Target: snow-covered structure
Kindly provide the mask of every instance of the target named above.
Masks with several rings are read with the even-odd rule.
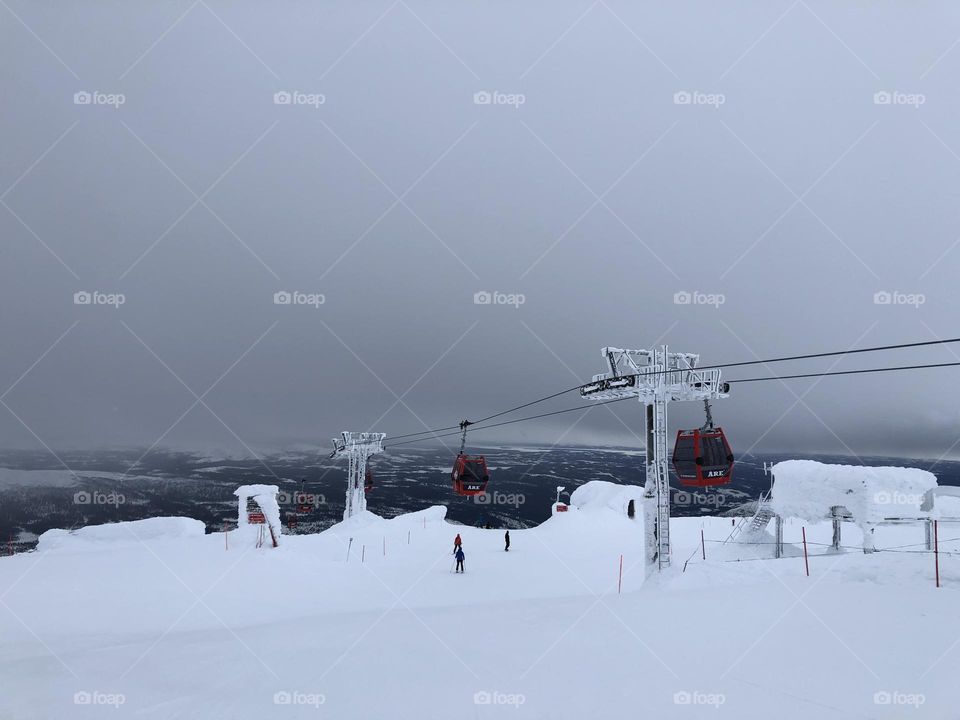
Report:
[[[266,485],[257,484],[240,486],[234,493],[238,500],[238,530],[242,531],[251,525],[248,515],[248,503],[251,499],[259,508],[263,516],[264,522],[270,533],[274,548],[278,545],[281,532],[281,519],[277,495],[279,491],[278,487],[274,485]]]
[[[667,410],[669,402],[690,401],[704,402],[708,425],[712,426],[709,401],[728,397],[729,383],[721,383],[721,371],[718,367],[697,369],[699,354],[670,352],[666,344],[652,349],[628,349],[605,347],[600,350],[608,370],[593,376],[591,382],[580,387],[581,398],[602,402],[636,397],[645,406],[646,462],[644,503],[633,502],[633,506],[640,504],[643,509],[648,564],[662,570],[671,564],[670,523],[670,484]]]
[[[592,480],[574,490],[570,497],[570,504],[574,509],[587,511],[612,510],[626,517],[637,517],[641,512],[644,495],[644,488],[640,486],[622,485],[600,480]]]
[[[848,517],[860,527],[864,536],[864,551],[873,550],[873,531],[877,525],[895,521],[927,519],[928,514],[922,510],[925,493],[938,486],[936,478],[931,472],[915,468],[897,467],[875,467],[829,464],[808,460],[790,460],[775,464],[772,469],[774,481],[770,503],[774,512],[781,517],[794,517],[813,522],[829,518]]]
[[[351,432],[343,431],[340,439],[333,438],[334,450],[329,457],[334,458],[346,456],[348,460],[347,486],[343,519],[346,520],[357,514],[366,512],[365,485],[368,459],[372,456],[384,452],[383,441],[387,434],[368,432]]]

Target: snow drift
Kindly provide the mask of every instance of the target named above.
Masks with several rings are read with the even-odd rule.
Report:
[[[641,486],[621,485],[599,480],[594,480],[586,483],[577,488],[570,496],[570,504],[580,510],[593,511],[612,510],[627,516],[629,504],[633,499],[636,513],[640,513],[644,490]]]
[[[140,520],[82,527],[74,530],[54,529],[45,532],[39,537],[37,551],[45,551],[63,549],[87,549],[119,543],[139,543],[181,539],[202,536],[206,533],[203,521],[182,517],[158,517]]]

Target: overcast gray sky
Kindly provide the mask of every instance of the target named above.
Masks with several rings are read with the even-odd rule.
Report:
[[[955,80],[960,69],[960,11],[954,3],[710,2],[640,3],[615,0],[507,3],[373,2],[4,2],[0,10],[0,133],[0,323],[4,339],[0,362],[0,447],[174,446],[240,449],[323,443],[341,429],[407,433],[488,414],[584,380],[602,369],[601,346],[646,347],[663,342],[713,363],[958,335],[956,278],[960,254],[960,109]],[[737,449],[956,454],[959,370],[740,385],[715,411]],[[633,402],[483,434],[482,441],[636,444],[643,416]],[[960,345],[928,351],[776,367],[796,371],[960,359]],[[474,304],[481,291],[522,295],[523,304]],[[274,304],[282,291],[322,295],[323,304]],[[701,423],[699,407],[673,407],[674,424]],[[727,380],[771,372],[760,366],[729,371]],[[573,394],[536,409],[566,408],[581,401]]]

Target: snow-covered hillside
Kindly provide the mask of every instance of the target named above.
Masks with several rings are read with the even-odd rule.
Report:
[[[194,520],[170,518],[45,534],[37,552],[0,559],[0,718],[613,718],[617,717],[738,718],[955,718],[960,692],[953,677],[960,655],[960,556],[941,554],[942,589],[934,588],[932,557],[922,551],[923,529],[918,525],[877,528],[875,545],[899,552],[825,554],[832,535],[829,522],[805,524],[811,551],[809,578],[795,546],[784,560],[768,560],[770,545],[722,545],[732,529],[730,518],[682,518],[673,522],[674,564],[665,574],[644,578],[642,512],[627,518],[624,489],[597,482],[573,495],[573,508],[530,530],[512,530],[510,552],[504,552],[503,532],[449,524],[440,506],[386,520],[367,512],[317,535],[283,536],[279,548],[256,548],[250,529],[205,536]],[[467,572],[453,575],[453,537],[462,535]],[[960,529],[941,529],[941,550],[960,551]],[[800,543],[802,520],[785,521],[785,542]],[[857,526],[844,525],[843,545],[856,548],[861,540]],[[700,529],[706,538],[706,560],[701,559]],[[621,553],[623,557],[622,593],[617,592]]]

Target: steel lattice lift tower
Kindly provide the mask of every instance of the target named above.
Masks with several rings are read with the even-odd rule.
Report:
[[[345,431],[341,433],[342,439],[333,438],[334,450],[329,457],[336,458],[346,455],[348,459],[348,468],[346,498],[344,520],[366,510],[366,503],[364,487],[366,475],[367,461],[370,456],[384,452],[383,441],[386,437],[386,433],[356,432],[349,432]]]
[[[580,393],[583,398],[593,400],[610,400],[636,397],[645,405],[646,447],[646,478],[644,498],[645,541],[648,567],[657,566],[658,571],[670,565],[671,552],[669,527],[670,511],[669,459],[667,436],[667,404],[672,401],[705,401],[728,397],[729,384],[721,382],[721,371],[717,368],[698,370],[699,354],[673,353],[664,345],[650,350],[632,350],[607,347],[601,349],[610,371],[595,375],[590,383],[581,386]]]

